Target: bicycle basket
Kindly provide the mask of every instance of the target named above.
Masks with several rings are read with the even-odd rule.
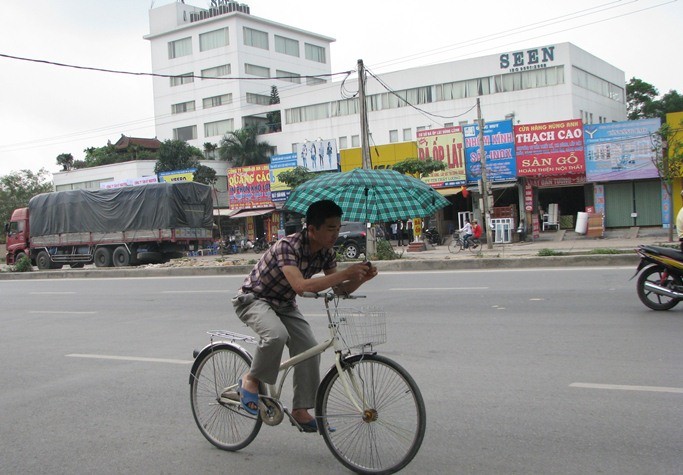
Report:
[[[336,327],[334,346],[336,350],[341,350],[355,348],[361,348],[368,345],[378,345],[386,342],[386,312],[378,308],[368,308],[359,309],[347,308],[337,308],[333,319],[333,323]]]

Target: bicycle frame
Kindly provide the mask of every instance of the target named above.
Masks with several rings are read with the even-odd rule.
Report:
[[[285,381],[290,370],[301,362],[321,354],[334,346],[336,326],[333,322],[329,302],[339,298],[332,291],[317,293],[305,293],[304,297],[324,299],[328,320],[329,338],[301,353],[282,362],[279,367],[278,378],[275,384],[266,384],[267,392],[265,396],[279,402],[281,397]],[[349,399],[359,412],[363,413],[366,408],[363,393],[358,384],[347,372],[343,371],[342,364],[343,359],[342,350],[335,350],[335,360],[334,365],[338,373],[346,394]],[[227,343],[240,347],[234,340],[239,340],[254,344],[258,343],[253,337],[231,332],[209,332],[212,336],[229,337],[231,341]],[[240,401],[227,398],[220,397],[221,403],[231,405],[240,405]],[[236,385],[227,388],[223,388],[222,393],[236,389]],[[360,296],[346,296],[343,298],[363,298]]]

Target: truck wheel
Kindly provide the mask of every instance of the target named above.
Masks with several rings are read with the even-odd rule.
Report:
[[[113,263],[115,267],[126,267],[130,265],[131,257],[130,253],[128,251],[125,246],[119,246],[114,250],[112,258],[113,258]]]
[[[94,262],[96,267],[112,267],[112,252],[109,248],[105,247],[100,247],[95,251],[94,258]]]
[[[41,270],[47,270],[51,268],[51,260],[49,254],[45,251],[40,251],[37,256],[36,259],[36,264],[40,271]]]
[[[21,260],[23,258],[27,257],[27,256],[24,252],[20,252],[15,255],[15,261],[14,259],[15,264]]]

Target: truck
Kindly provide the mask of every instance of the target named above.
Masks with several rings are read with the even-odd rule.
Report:
[[[213,203],[210,186],[192,182],[176,182],[131,186],[113,189],[59,191],[37,195],[30,199],[27,207],[14,210],[6,227],[6,264],[14,264],[25,256],[41,270],[62,268],[65,264],[75,269],[94,263],[96,267],[120,267],[163,262],[185,255],[189,251],[208,247],[213,237]]]

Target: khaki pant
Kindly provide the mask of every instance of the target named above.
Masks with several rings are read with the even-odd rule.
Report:
[[[285,345],[289,348],[290,358],[316,345],[315,337],[309,324],[298,309],[294,306],[277,307],[257,298],[252,294],[239,294],[231,301],[239,319],[253,330],[261,338],[254,353],[250,372],[252,376],[267,384],[275,384]],[[320,354],[295,365],[293,372],[293,409],[314,407],[317,388],[320,382]]]

